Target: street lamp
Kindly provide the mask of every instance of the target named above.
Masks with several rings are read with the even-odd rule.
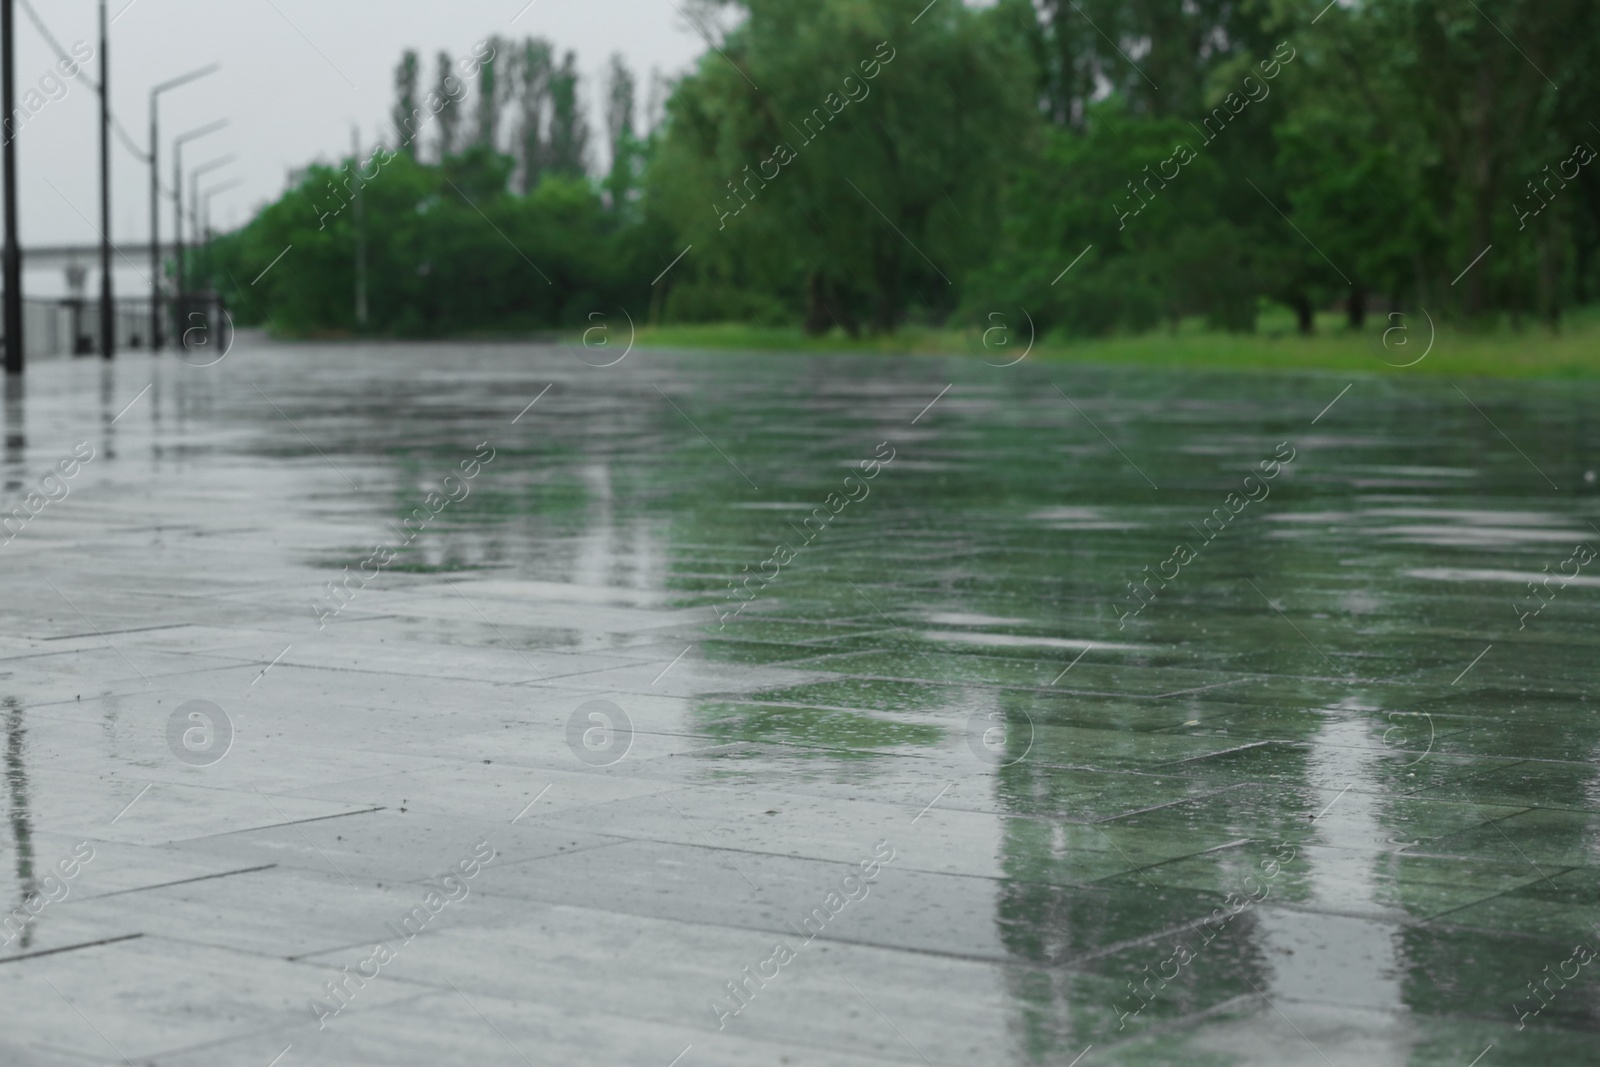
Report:
[[[109,361],[113,358],[116,344],[116,323],[113,278],[111,267],[110,135],[109,82],[110,78],[107,9],[106,0],[99,0],[98,8],[100,44],[100,120],[99,124],[101,236],[100,253],[101,279],[100,310],[100,347],[102,358]]]
[[[208,245],[212,228],[210,222],[210,213],[209,204],[212,197],[237,187],[243,184],[243,179],[232,179],[203,191],[200,195],[202,210],[200,214],[200,236]]]
[[[232,163],[237,159],[236,153],[215,159],[199,166],[190,171],[190,231],[195,237],[198,245],[203,239],[199,223],[199,178],[203,175]]]
[[[159,228],[159,174],[158,97],[163,93],[215,72],[221,67],[215,63],[157,85],[151,89],[149,105],[150,137],[150,202],[151,215],[150,236],[151,276],[151,351],[158,351],[162,348]]]
[[[199,181],[201,176],[228,165],[237,159],[234,153],[208,162],[190,171],[189,191],[190,231],[197,250],[204,247],[206,238],[200,224]]]
[[[0,111],[4,112],[3,128],[4,135],[3,156],[0,162],[4,185],[4,248],[3,253],[5,369],[8,376],[21,375],[24,369],[21,261],[18,232],[15,140],[17,131],[14,126],[15,114],[14,0],[0,0]]]
[[[204,270],[214,276],[209,246],[212,230],[210,219],[210,202],[213,197],[243,184],[243,179],[233,179],[199,192],[197,199],[199,207],[196,231],[204,253]]]
[[[185,250],[183,238],[182,185],[183,180],[182,159],[182,149],[184,144],[218,131],[229,124],[229,119],[221,119],[201,127],[196,128],[178,136],[173,142],[174,160],[173,193],[176,272],[175,294],[178,304],[178,315],[182,315],[182,306],[185,294]]]

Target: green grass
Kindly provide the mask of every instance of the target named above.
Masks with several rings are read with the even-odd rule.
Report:
[[[1198,322],[1184,322],[1178,330],[1080,340],[1039,340],[1026,358],[1033,362],[1067,362],[1238,370],[1283,369],[1486,377],[1537,378],[1600,377],[1600,306],[1569,313],[1558,333],[1534,324],[1515,330],[1506,323],[1465,330],[1438,323],[1432,350],[1416,364],[1403,367],[1427,350],[1430,326],[1420,311],[1406,314],[1404,332],[1384,333],[1395,324],[1383,313],[1373,313],[1363,331],[1350,331],[1341,315],[1319,316],[1314,336],[1300,337],[1287,313],[1265,313],[1255,334],[1229,334],[1205,330]],[[641,347],[854,354],[962,355],[1000,365],[1016,358],[1027,344],[1025,323],[1004,347],[998,345],[1001,335],[991,333],[992,348],[985,348],[979,328],[966,331],[908,328],[888,336],[851,339],[836,331],[821,337],[809,337],[795,327],[759,327],[740,324],[671,325],[640,329],[636,343]]]

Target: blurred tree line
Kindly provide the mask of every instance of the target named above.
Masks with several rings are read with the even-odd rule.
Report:
[[[600,174],[576,57],[542,40],[487,39],[465,60],[437,54],[432,78],[415,52],[398,64],[392,135],[372,157],[309,167],[244,229],[220,238],[200,267],[231,299],[239,319],[294,333],[346,330],[417,337],[574,326],[620,305],[654,322],[741,321],[856,332],[977,321],[986,310],[1024,306],[1042,327],[1077,336],[1152,327],[1198,315],[1220,329],[1251,330],[1264,303],[1285,305],[1309,331],[1315,311],[1338,307],[1358,326],[1369,312],[1423,304],[1442,316],[1560,319],[1563,308],[1595,300],[1600,284],[1600,187],[1591,146],[1599,144],[1600,4],[1577,0],[1003,0],[977,11],[954,0],[698,0],[688,15],[718,45],[668,89],[659,120],[638,121],[638,80],[615,55],[599,88],[605,170]],[[370,317],[363,327],[354,316],[357,243],[365,247]],[[256,285],[242,284],[291,244],[295,254]]]

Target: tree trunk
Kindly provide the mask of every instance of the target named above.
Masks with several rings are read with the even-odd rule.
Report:
[[[667,284],[653,287],[648,315],[648,321],[650,326],[661,326],[665,299],[671,284],[669,279]]]
[[[1359,331],[1364,325],[1367,309],[1367,300],[1368,294],[1365,288],[1358,286],[1352,288],[1347,304],[1348,322],[1352,330]]]
[[[1487,250],[1491,241],[1492,225],[1491,216],[1495,176],[1492,125],[1495,115],[1494,72],[1488,64],[1481,64],[1478,71],[1477,92],[1478,121],[1473,144],[1474,157],[1470,160],[1468,173],[1472,197],[1470,229],[1473,241],[1466,255],[1476,256]],[[1463,296],[1464,313],[1470,318],[1482,313],[1488,301],[1489,290],[1484,263],[1475,263],[1466,280]]]
[[[803,327],[806,334],[812,336],[819,336],[827,333],[835,322],[827,307],[823,292],[824,282],[820,274],[813,272],[809,277],[807,285],[806,308]]]
[[[900,286],[900,261],[898,256],[891,255],[880,261],[876,275],[876,291],[874,297],[872,327],[874,334],[888,334],[894,332],[899,320],[901,307]]]
[[[859,335],[859,325],[853,314],[841,301],[836,288],[828,277],[818,272],[810,274],[807,285],[807,299],[804,328],[807,335],[818,336],[826,333],[836,324],[852,339]]]
[[[1560,252],[1557,245],[1558,239],[1557,234],[1550,232],[1555,228],[1553,224],[1541,232],[1538,245],[1541,310],[1550,329],[1554,332],[1559,329],[1561,316],[1560,271]]]
[[[1314,332],[1314,308],[1308,296],[1303,293],[1296,293],[1286,301],[1296,314],[1299,333],[1305,336],[1311,336]]]

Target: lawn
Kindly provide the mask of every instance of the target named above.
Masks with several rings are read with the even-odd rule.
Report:
[[[1199,322],[1185,322],[1178,330],[1090,339],[1039,339],[1026,357],[1031,361],[1202,367],[1224,369],[1308,369],[1353,372],[1431,374],[1473,377],[1563,378],[1600,376],[1600,306],[1569,313],[1559,331],[1525,323],[1520,329],[1504,323],[1468,329],[1439,324],[1435,329],[1420,310],[1396,319],[1374,313],[1362,331],[1351,331],[1341,315],[1320,316],[1313,336],[1299,336],[1287,314],[1264,313],[1256,334],[1230,334],[1206,330]],[[1027,348],[1028,330],[1024,322],[1009,335],[991,331],[986,348],[983,332],[910,327],[888,336],[850,339],[837,331],[821,337],[807,337],[799,328],[749,326],[741,324],[678,325],[640,329],[637,342],[640,347],[883,354],[966,355],[1000,365],[1015,359]]]

